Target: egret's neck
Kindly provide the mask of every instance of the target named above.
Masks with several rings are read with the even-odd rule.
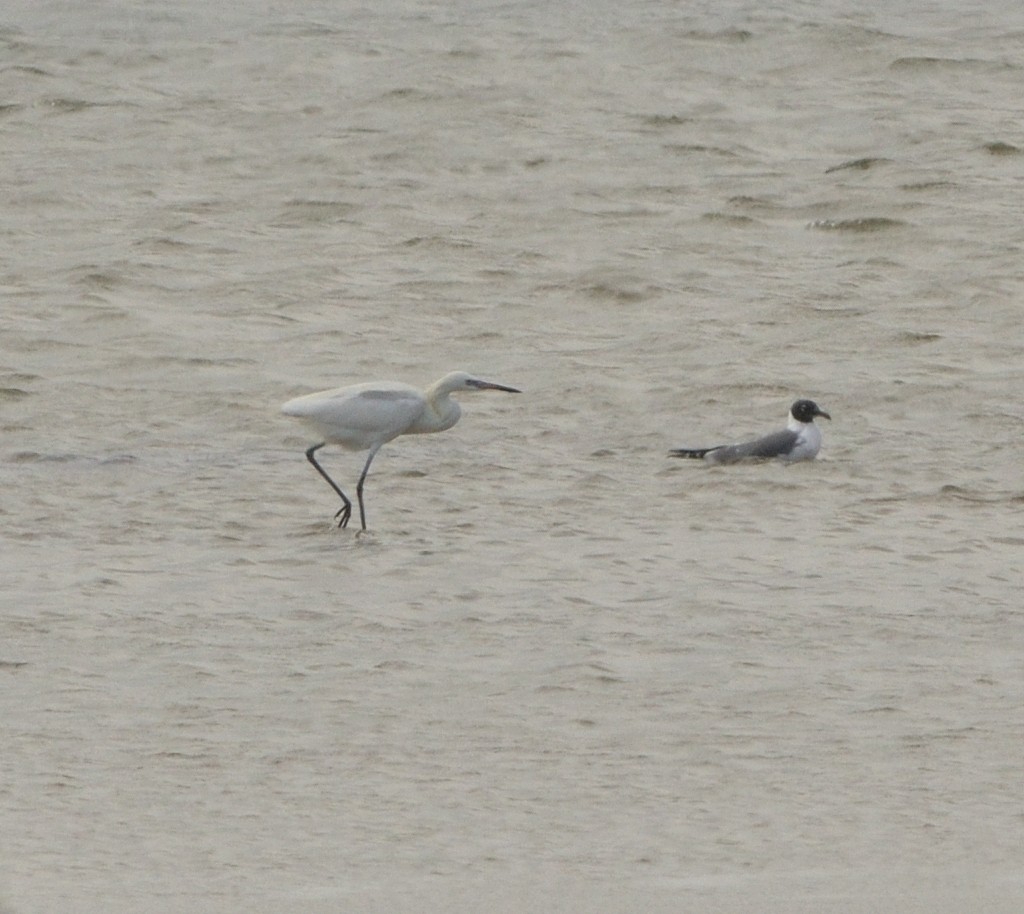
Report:
[[[461,409],[458,403],[450,397],[450,391],[435,386],[425,392],[426,407],[422,416],[410,432],[415,433],[429,433],[447,430],[457,423],[461,415]]]

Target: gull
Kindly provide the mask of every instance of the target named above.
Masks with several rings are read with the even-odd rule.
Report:
[[[819,452],[822,441],[821,431],[813,422],[816,416],[831,420],[831,416],[811,400],[801,399],[794,402],[790,410],[787,428],[767,435],[761,438],[743,443],[694,449],[680,448],[668,451],[670,456],[700,459],[716,464],[729,464],[744,460],[777,459],[788,463],[813,459]]]

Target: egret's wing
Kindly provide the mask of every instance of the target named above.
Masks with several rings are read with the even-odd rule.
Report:
[[[281,410],[289,415],[304,419],[316,426],[327,439],[354,448],[366,447],[389,440],[403,433],[422,415],[425,405],[422,394],[414,388],[401,386],[360,385],[312,394],[289,401]]]
[[[403,433],[422,413],[425,406],[423,396],[417,391],[372,389],[361,392],[343,400],[338,403],[337,413],[346,426],[363,430],[379,430],[385,426],[396,435]]]
[[[738,444],[724,446],[711,450],[708,457],[716,463],[730,463],[746,459],[766,459],[775,458],[786,455],[793,449],[799,437],[798,433],[787,428],[755,440]]]

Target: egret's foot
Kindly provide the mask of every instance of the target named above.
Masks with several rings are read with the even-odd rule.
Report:
[[[348,524],[351,516],[352,510],[351,504],[344,504],[334,516],[338,523],[338,528],[345,528]]]

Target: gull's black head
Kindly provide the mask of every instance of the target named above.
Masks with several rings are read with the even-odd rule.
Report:
[[[831,420],[831,416],[826,412],[820,409],[816,403],[810,400],[802,399],[795,402],[791,408],[791,415],[797,420],[804,423],[811,423],[815,417],[818,416]]]

